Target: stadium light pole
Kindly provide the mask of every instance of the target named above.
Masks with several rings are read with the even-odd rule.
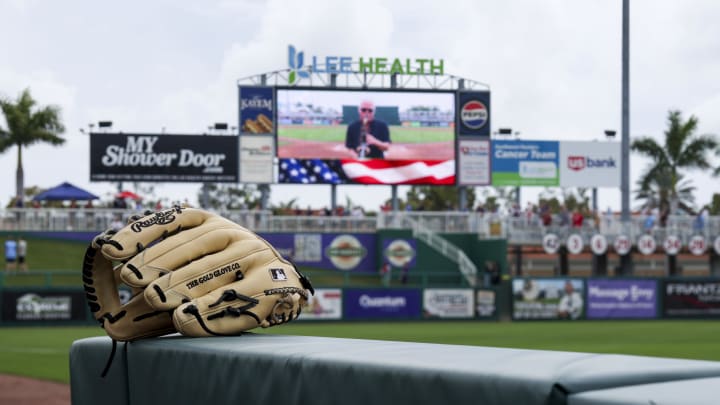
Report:
[[[630,32],[629,11],[629,0],[623,0],[622,5],[622,116],[621,141],[621,201],[622,205],[621,216],[624,232],[628,232],[630,227],[630,197],[629,174],[629,132],[630,128],[629,113],[629,36]],[[632,273],[632,260],[630,254],[620,256],[620,272],[624,275]]]

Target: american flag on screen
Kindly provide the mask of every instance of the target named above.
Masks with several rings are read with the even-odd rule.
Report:
[[[450,185],[455,184],[455,160],[442,161],[420,160],[392,160],[372,159],[370,160],[342,160],[342,167],[348,179],[355,183],[370,184],[427,184]]]
[[[455,183],[455,160],[442,161],[432,160],[387,160],[379,159],[357,160],[333,160],[280,158],[279,177],[279,183],[312,184],[340,184],[347,183],[370,184],[426,184],[451,185]]]
[[[324,161],[320,159],[302,159],[287,158],[280,159],[279,168],[279,183],[310,184],[337,184],[344,183],[338,172],[339,165],[337,161]]]

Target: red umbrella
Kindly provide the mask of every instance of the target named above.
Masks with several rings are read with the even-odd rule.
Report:
[[[124,199],[142,200],[142,197],[139,196],[133,192],[129,191],[125,191],[119,192],[116,196],[117,198]]]

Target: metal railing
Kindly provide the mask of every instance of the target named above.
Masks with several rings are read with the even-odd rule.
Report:
[[[685,244],[693,235],[702,235],[709,242],[720,234],[720,216],[710,216],[700,228],[694,216],[669,216],[663,224],[656,220],[653,226],[648,229],[645,215],[634,215],[629,222],[621,222],[618,216],[603,216],[596,219],[586,218],[580,228],[562,225],[557,215],[547,227],[536,216],[532,218],[505,216],[472,212],[442,211],[438,212],[412,211],[380,212],[375,216],[358,217],[348,216],[320,216],[274,215],[268,210],[224,210],[217,213],[250,229],[261,232],[332,232],[371,233],[381,229],[399,227],[410,222],[422,224],[422,228],[437,234],[448,233],[476,233],[480,239],[502,238],[513,244],[539,245],[546,233],[554,233],[562,238],[571,233],[578,233],[587,239],[598,232],[607,236],[611,241],[618,235],[623,234],[635,241],[641,234],[652,234],[659,243],[667,234],[677,235]],[[93,208],[7,208],[0,210],[0,231],[78,231],[99,232],[126,222],[128,217],[139,211],[131,209]]]

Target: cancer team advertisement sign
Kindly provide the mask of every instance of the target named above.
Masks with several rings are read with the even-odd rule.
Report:
[[[621,159],[621,153],[620,142],[584,142],[562,141],[560,145],[560,186],[565,187],[620,187],[621,171],[620,165]]]
[[[426,318],[472,318],[474,311],[473,298],[474,290],[470,289],[438,289],[430,288],[423,291],[423,316]]]
[[[265,233],[261,235],[286,258],[293,261],[296,265],[343,271],[364,272],[377,272],[376,259],[376,234],[309,233]]]
[[[623,280],[591,279],[587,282],[587,301],[586,318],[591,319],[644,319],[655,318],[657,314],[657,282],[653,280]]]
[[[338,288],[320,288],[315,290],[314,295],[310,295],[308,301],[302,308],[302,315],[298,318],[301,320],[340,320],[342,317],[342,290]]]
[[[716,318],[720,317],[720,281],[714,280],[667,280],[664,282],[663,313],[664,317],[673,318]]]
[[[0,294],[2,298],[2,311],[1,318],[3,322],[25,322],[30,323],[35,322],[86,321],[88,317],[85,295],[83,291],[29,290],[7,290]]]
[[[531,319],[544,320],[564,319],[573,320],[582,319],[584,314],[584,284],[582,279],[568,278],[538,279],[525,278],[523,279],[513,279],[513,319],[520,320],[527,320]]]
[[[495,140],[491,143],[492,151],[491,165],[492,169],[492,186],[559,186],[559,143],[554,141]]]
[[[239,105],[240,109],[239,114],[239,126],[241,134],[272,134],[274,129],[273,118],[274,120],[273,108],[274,102],[273,87],[240,86],[239,89]]]
[[[345,311],[345,319],[413,319],[420,318],[422,306],[422,295],[420,289],[347,289],[344,291]]]

